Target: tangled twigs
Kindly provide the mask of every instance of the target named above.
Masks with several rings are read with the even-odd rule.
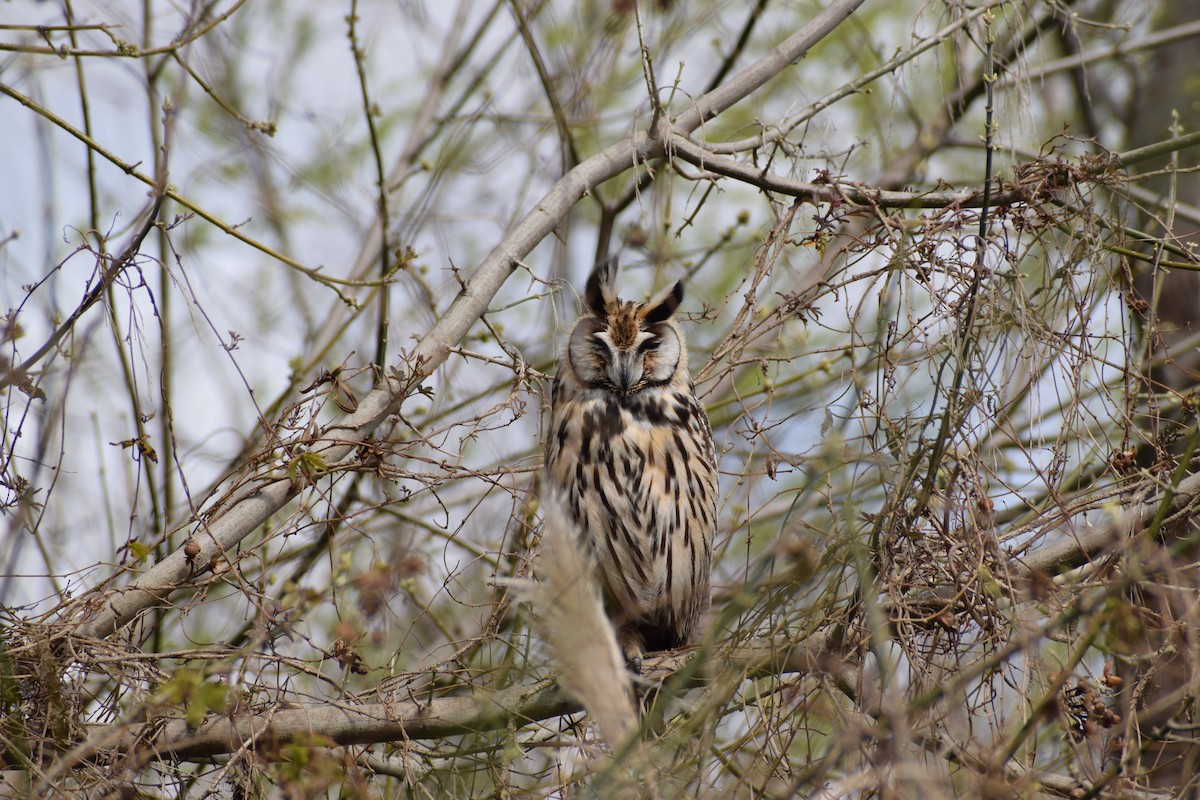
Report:
[[[144,224],[134,235],[121,253],[106,267],[100,270],[99,278],[70,316],[58,326],[48,339],[31,355],[16,367],[3,366],[3,372],[0,376],[0,390],[15,383],[19,385],[28,379],[29,371],[73,330],[81,317],[102,298],[112,285],[134,261],[146,237],[157,223],[165,192],[164,187],[159,186],[155,190]]]

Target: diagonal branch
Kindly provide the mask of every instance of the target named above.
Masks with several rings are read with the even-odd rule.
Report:
[[[4,367],[4,373],[0,375],[0,390],[13,383],[22,381],[35,364],[59,344],[66,335],[72,331],[83,314],[104,297],[108,289],[134,261],[144,240],[157,222],[164,194],[163,185],[156,188],[146,220],[141,229],[136,232],[123,252],[106,267],[101,266],[99,279],[68,318],[58,326],[48,339],[31,355],[18,366],[12,368]]]
[[[1186,478],[1168,493],[1160,493],[1128,508],[1109,521],[1084,526],[1054,542],[1041,547],[1020,559],[1020,564],[1025,577],[1032,577],[1040,573],[1052,576],[1084,565],[1093,560],[1115,552],[1119,547],[1137,534],[1148,529],[1158,515],[1163,514],[1168,517],[1186,509],[1200,498],[1200,472]]]
[[[778,75],[807,53],[810,49],[850,16],[866,0],[833,0],[812,21],[727,82],[700,97],[690,109],[675,118],[675,126],[690,134],[705,122],[714,118]]]
[[[329,425],[309,442],[309,451],[317,454],[330,469],[351,465],[357,449],[446,358],[451,350],[477,320],[518,263],[561,224],[575,204],[598,185],[665,153],[664,145],[645,132],[638,132],[580,163],[561,178],[486,257],[440,319],[419,342],[404,369],[384,379],[362,401],[356,411]],[[186,555],[182,546],[126,587],[104,599],[103,605],[90,604],[75,632],[81,636],[106,637],[191,582],[195,564],[208,564],[211,558],[233,552],[237,545],[299,493],[302,483],[267,475],[253,479],[202,521],[193,535],[200,552]],[[679,128],[689,132],[746,97],[795,62],[866,0],[836,0],[804,27],[726,83],[703,96],[675,122]]]

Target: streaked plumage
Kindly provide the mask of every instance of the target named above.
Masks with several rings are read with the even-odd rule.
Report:
[[[546,472],[549,489],[560,492],[574,523],[590,549],[608,613],[626,658],[637,668],[643,651],[674,648],[693,642],[709,605],[711,556],[716,517],[717,481],[715,452],[708,418],[696,397],[688,370],[685,339],[673,315],[684,295],[681,282],[646,303],[621,301],[615,294],[616,262],[611,260],[595,267],[586,285],[585,308],[568,341],[553,385]]]

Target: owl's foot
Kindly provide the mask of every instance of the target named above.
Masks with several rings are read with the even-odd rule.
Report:
[[[622,637],[618,637],[621,645],[621,650],[626,662],[627,667],[635,676],[640,677],[642,673],[643,661],[643,651],[640,641],[632,641],[628,639],[620,641]]]

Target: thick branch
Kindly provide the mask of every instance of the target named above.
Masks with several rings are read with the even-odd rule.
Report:
[[[1160,493],[1137,505],[1129,507],[1111,521],[1083,526],[1074,532],[1031,552],[1019,560],[1026,577],[1040,573],[1053,576],[1114,552],[1132,537],[1146,529],[1160,511],[1163,497]],[[1200,497],[1200,472],[1186,478],[1173,490],[1167,516],[1181,511]]]
[[[355,412],[325,428],[309,445],[309,451],[319,454],[330,469],[349,464],[357,448],[436,369],[484,311],[517,263],[561,223],[576,203],[598,185],[630,169],[664,155],[663,144],[641,131],[584,161],[564,175],[487,256],[441,318],[419,342],[409,360],[407,372],[400,377],[388,377],[364,398]],[[103,606],[91,607],[76,632],[82,636],[107,637],[147,609],[158,605],[191,580],[197,564],[207,564],[214,554],[231,554],[240,542],[300,492],[301,483],[266,475],[250,482],[200,524],[193,537],[202,550],[188,558],[180,547],[122,591],[105,599]],[[799,31],[728,82],[698,99],[693,109],[681,115],[677,126],[687,132],[741,100],[792,64],[857,8],[865,0],[837,0]]]
[[[444,361],[450,351],[482,313],[519,261],[559,224],[575,203],[595,186],[644,161],[662,156],[660,145],[641,132],[593,156],[567,173],[488,256],[431,330],[421,339],[410,358],[410,373],[385,377],[360,403],[356,410],[326,427],[308,446],[331,470],[352,461],[357,448],[389,416],[396,412],[405,398]],[[88,616],[77,632],[80,636],[106,637],[145,610],[161,602],[192,578],[195,564],[206,565],[214,554],[228,555],[247,536],[300,492],[302,482],[265,476],[252,482],[220,507],[199,526],[193,538],[202,550],[189,558],[182,546]]]
[[[268,755],[275,747],[292,741],[324,738],[339,746],[438,738],[503,729],[580,711],[581,707],[550,679],[493,692],[478,692],[472,696],[436,698],[422,704],[411,699],[358,705],[330,702],[298,707],[213,716],[193,731],[182,718],[132,727],[116,740],[114,749],[131,753],[136,760],[184,761],[232,753],[248,747]],[[717,655],[708,667],[740,671],[744,679],[770,674],[825,671],[846,691],[853,691],[855,677],[831,655],[829,636],[824,631],[792,646],[750,646],[728,656]],[[690,663],[696,652],[668,653],[647,662],[647,680],[665,681]],[[701,671],[688,685],[701,686],[711,680]]]
[[[746,97],[805,55],[810,49],[850,16],[866,0],[832,0],[812,21],[726,83],[707,93],[697,100],[692,108],[675,118],[675,125],[686,133],[690,133]]]
[[[147,727],[135,728],[116,744],[120,750],[132,750],[136,760],[184,761],[237,752],[245,747],[268,754],[276,747],[299,740],[326,739],[339,746],[437,738],[506,728],[510,722],[519,725],[581,710],[580,706],[568,697],[549,679],[530,686],[517,686],[495,693],[480,693],[473,696],[436,698],[425,704],[408,701],[354,705],[331,703],[213,717],[194,731],[189,731],[186,720],[176,718],[157,728],[144,742]]]

